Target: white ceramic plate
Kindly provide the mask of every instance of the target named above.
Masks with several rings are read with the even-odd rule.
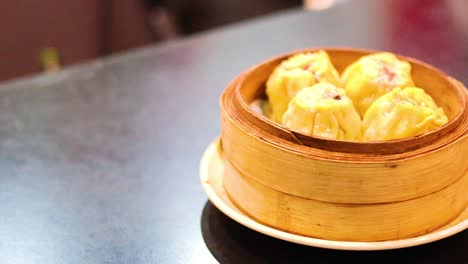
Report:
[[[202,185],[210,201],[221,211],[229,217],[239,223],[249,228],[269,236],[288,241],[309,246],[324,248],[344,250],[381,250],[403,248],[429,243],[435,241],[451,236],[468,228],[468,206],[461,215],[445,226],[435,231],[421,236],[405,239],[374,242],[361,242],[339,241],[328,240],[303,236],[290,233],[273,228],[262,224],[254,220],[240,211],[229,199],[223,187],[223,175],[224,171],[222,158],[217,149],[219,140],[215,140],[208,147],[203,155],[200,165],[200,176]]]

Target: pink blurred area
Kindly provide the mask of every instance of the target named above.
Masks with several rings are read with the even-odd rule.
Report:
[[[464,76],[467,61],[459,58],[468,56],[467,28],[468,1],[464,0],[393,0],[391,1],[385,1],[385,10],[387,10],[385,35],[387,39],[385,41],[387,49],[409,56],[417,58],[424,58],[425,61],[433,65],[443,65],[444,70],[458,76]]]

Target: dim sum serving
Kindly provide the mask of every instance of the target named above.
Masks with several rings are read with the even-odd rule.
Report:
[[[461,230],[467,226],[468,182],[468,90],[458,81],[432,66],[412,58],[386,52],[347,48],[305,49],[280,55],[257,64],[236,77],[228,86],[220,98],[221,117],[221,133],[216,145],[212,146],[213,164],[205,163],[202,167],[215,172],[217,179],[206,177],[201,180],[220,187],[219,195],[232,209],[261,227],[257,231],[290,235],[293,242],[308,239],[351,245],[364,245],[374,251],[374,244],[390,245],[396,241],[419,241],[450,230]],[[365,242],[353,244],[347,242]]]
[[[394,54],[386,52],[376,53],[364,56],[347,66],[340,77],[326,52],[321,50],[313,53],[300,53],[285,60],[276,67],[269,77],[266,84],[266,93],[269,99],[264,108],[264,114],[276,122],[294,131],[307,135],[339,140],[366,141],[391,140],[420,135],[436,129],[446,124],[448,120],[442,108],[438,107],[432,97],[421,88],[416,87],[411,76],[411,63],[398,59]]]

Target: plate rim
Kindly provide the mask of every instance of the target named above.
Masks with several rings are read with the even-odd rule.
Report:
[[[199,166],[199,175],[202,186],[208,198],[217,208],[231,219],[248,228],[268,236],[294,243],[308,246],[331,249],[362,251],[387,250],[411,247],[425,244],[443,239],[461,232],[468,228],[468,218],[459,223],[444,229],[440,229],[420,236],[410,238],[394,240],[371,242],[360,242],[348,241],[328,240],[319,238],[309,237],[291,233],[274,228],[260,223],[240,212],[235,210],[222,199],[217,193],[214,188],[210,183],[210,173],[208,168],[214,157],[218,156],[217,148],[219,141],[219,136],[209,144],[204,151]]]

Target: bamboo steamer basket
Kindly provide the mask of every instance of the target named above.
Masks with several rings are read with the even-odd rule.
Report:
[[[449,120],[447,124],[436,130],[419,136],[390,141],[360,142],[340,141],[304,135],[287,129],[254,111],[249,105],[264,94],[264,85],[270,73],[280,62],[294,53],[313,50],[302,50],[274,58],[249,69],[233,81],[226,89],[221,97],[222,126],[221,141],[225,159],[225,188],[231,199],[240,209],[258,221],[277,228],[299,234],[335,240],[364,241],[388,240],[409,237],[429,232],[455,218],[468,205],[468,93],[461,83],[429,65],[411,58],[398,56],[412,64],[412,76],[416,85],[425,89],[444,110]],[[325,49],[339,72],[360,57],[377,51],[351,49]]]

